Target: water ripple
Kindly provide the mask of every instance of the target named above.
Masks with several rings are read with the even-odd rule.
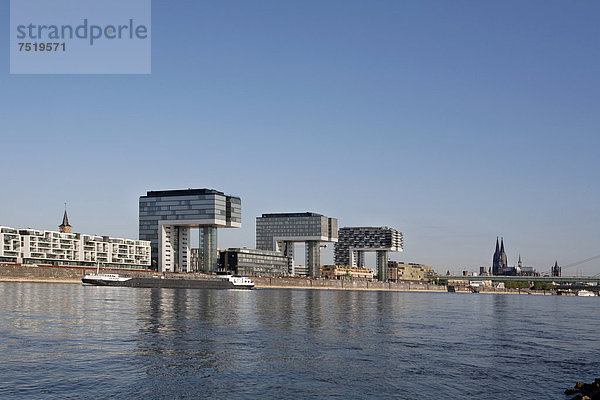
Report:
[[[40,284],[0,283],[0,398],[49,399],[116,398],[241,398],[269,397],[280,398],[395,398],[399,399],[480,398],[564,398],[562,391],[578,380],[592,380],[600,369],[597,353],[599,320],[593,318],[598,303],[586,298],[519,296],[492,296],[432,293],[428,294],[283,290],[228,291],[107,288]]]

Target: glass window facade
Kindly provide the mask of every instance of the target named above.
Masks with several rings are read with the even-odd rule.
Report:
[[[378,280],[387,281],[387,265],[388,261],[387,254],[388,251],[400,252],[403,251],[403,237],[402,233],[394,229],[386,227],[347,227],[339,229],[339,237],[337,242],[334,247],[334,259],[336,265],[356,267],[362,267],[364,263],[364,251],[377,251]]]
[[[220,252],[219,271],[248,276],[288,276],[288,257],[285,256],[278,252],[262,250],[232,248]]]
[[[241,199],[212,189],[188,189],[186,190],[152,191],[139,198],[139,235],[140,239],[151,241],[152,251],[152,263],[154,268],[160,271],[192,271],[191,266],[188,262],[189,246],[183,248],[180,244],[189,239],[185,233],[175,235],[169,226],[186,228],[201,228],[201,242],[210,247],[203,249],[202,257],[207,257],[211,259],[202,263],[206,273],[216,269],[217,249],[216,244],[217,240],[216,229],[207,230],[203,228],[230,228],[241,227]],[[184,229],[177,232],[188,232]]]

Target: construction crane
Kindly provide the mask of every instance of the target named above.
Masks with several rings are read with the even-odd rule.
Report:
[[[321,268],[322,269],[321,254],[323,248],[327,248],[327,246],[326,244],[323,244],[319,245],[319,268]]]

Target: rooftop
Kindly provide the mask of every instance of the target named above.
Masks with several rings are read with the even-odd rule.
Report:
[[[204,189],[193,189],[188,189],[165,190],[157,191],[148,191],[146,196],[141,197],[173,197],[177,196],[200,195],[207,195],[212,194],[217,195],[221,195],[225,196],[226,195],[222,192],[212,189],[202,188]]]
[[[69,223],[66,209],[65,208],[62,224],[58,226],[61,227],[71,227],[71,225]]]
[[[262,218],[274,218],[293,217],[320,217],[324,215],[310,212],[305,212],[303,213],[274,213],[262,214]]]
[[[395,229],[387,227],[388,226],[381,226],[379,227],[347,227],[339,228],[339,230],[387,230],[396,231]]]

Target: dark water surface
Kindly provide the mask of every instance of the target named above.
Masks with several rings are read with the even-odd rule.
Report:
[[[120,398],[318,398],[323,397],[354,398],[374,397],[407,399],[472,398],[499,399],[564,399],[563,390],[578,380],[590,381],[600,374],[600,323],[597,316],[600,298],[549,296],[287,290],[226,291],[212,290],[111,288],[52,284],[0,283],[0,397],[41,399]]]

